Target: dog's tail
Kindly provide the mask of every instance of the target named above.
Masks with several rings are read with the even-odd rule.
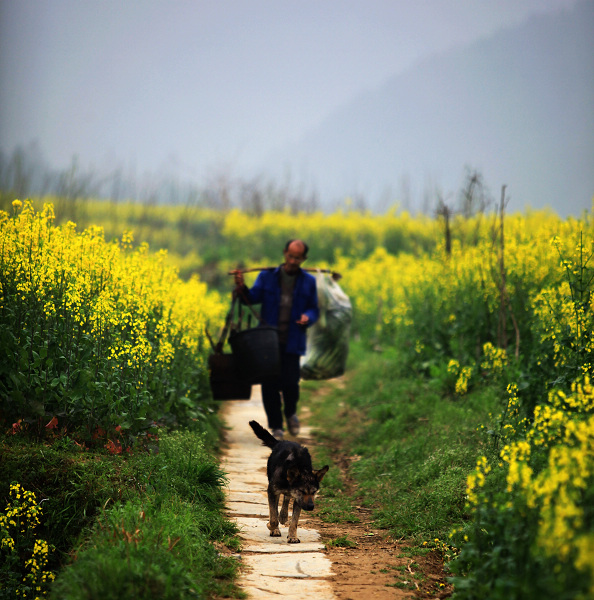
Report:
[[[255,434],[263,443],[266,447],[272,448],[279,442],[270,432],[265,429],[256,421],[252,419],[249,423]]]

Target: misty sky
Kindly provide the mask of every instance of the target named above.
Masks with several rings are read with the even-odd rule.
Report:
[[[274,149],[299,138],[322,121],[333,110],[425,58],[516,25],[534,14],[572,8],[574,0],[91,0],[0,0],[0,150],[9,153],[17,146],[37,142],[47,161],[54,167],[65,168],[76,154],[84,167],[111,168],[122,165],[139,173],[173,170],[180,176],[199,180],[218,168],[239,173],[256,165]]]

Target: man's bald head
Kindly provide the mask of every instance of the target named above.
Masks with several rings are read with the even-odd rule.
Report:
[[[302,262],[307,258],[307,254],[309,249],[307,244],[302,240],[298,239],[288,240],[285,246],[284,252],[283,252],[285,261],[284,266],[285,271],[289,274],[296,274],[298,271]]]

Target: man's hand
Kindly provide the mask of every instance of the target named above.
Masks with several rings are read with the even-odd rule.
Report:
[[[229,272],[233,274],[234,274],[234,278],[235,284],[238,287],[242,287],[244,284],[244,279],[243,274],[241,270],[233,270]]]
[[[305,326],[309,323],[309,318],[306,314],[302,314],[300,318],[297,322],[298,325]]]

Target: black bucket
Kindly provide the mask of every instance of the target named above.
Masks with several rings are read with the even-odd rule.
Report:
[[[274,380],[280,376],[280,354],[277,328],[268,326],[255,327],[234,333],[230,336],[229,341],[235,361],[235,367],[239,379],[254,384]]]
[[[214,400],[248,400],[251,396],[251,383],[238,379],[234,356],[226,353],[216,353],[209,356],[210,386]]]

